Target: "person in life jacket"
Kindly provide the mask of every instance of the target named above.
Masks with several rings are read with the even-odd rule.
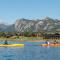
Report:
[[[50,42],[49,41],[45,41],[45,44],[50,44]]]

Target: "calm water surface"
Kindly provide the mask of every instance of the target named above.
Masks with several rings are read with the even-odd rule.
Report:
[[[35,46],[38,44],[42,44],[39,42],[35,43],[37,42],[33,43],[35,42],[21,42],[23,43],[27,46],[21,47],[0,47],[0,60],[60,60],[60,47],[47,47]],[[0,43],[4,43],[2,42],[0,42]],[[8,42],[11,43],[13,42]],[[16,43],[16,42],[15,41],[15,43]]]

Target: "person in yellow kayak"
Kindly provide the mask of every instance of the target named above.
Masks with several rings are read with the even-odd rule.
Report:
[[[5,40],[4,44],[8,44],[7,40]]]

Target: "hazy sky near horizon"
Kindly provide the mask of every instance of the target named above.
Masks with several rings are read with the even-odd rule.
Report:
[[[30,19],[40,19],[46,17],[44,16],[48,16],[52,18],[60,19],[60,0],[0,0],[0,22],[4,22],[10,24],[14,23],[16,20],[17,19],[23,18]]]

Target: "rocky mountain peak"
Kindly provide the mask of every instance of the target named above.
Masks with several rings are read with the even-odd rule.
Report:
[[[53,19],[49,17],[46,17],[46,18],[39,20],[41,19],[36,20],[35,18],[35,20],[31,19],[33,20],[26,19],[22,18],[24,19],[19,19],[15,21],[17,22],[13,23],[15,24],[9,25],[0,24],[0,31],[11,31],[24,32],[26,31],[35,32],[48,31],[59,31],[60,29],[60,20]]]

